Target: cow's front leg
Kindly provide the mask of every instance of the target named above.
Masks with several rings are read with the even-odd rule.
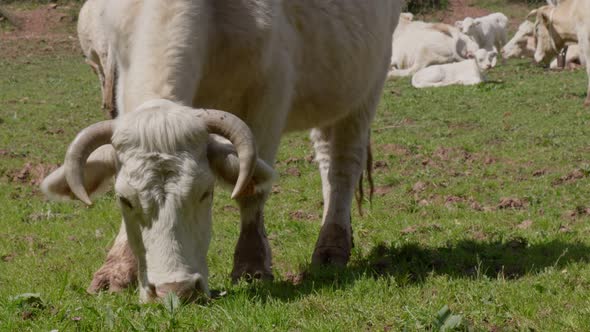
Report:
[[[315,248],[312,258],[312,264],[317,265],[329,264],[342,266],[346,265],[349,259],[353,245],[351,219],[351,207],[355,186],[358,182],[366,160],[368,137],[368,128],[371,116],[369,112],[362,113],[349,116],[329,128],[314,129],[311,136],[314,143],[316,158],[321,173],[324,204],[322,227]]]
[[[248,280],[255,279],[272,280],[273,276],[271,268],[271,251],[265,229],[264,222],[263,207],[268,193],[264,193],[244,198],[238,199],[241,217],[241,228],[239,237],[234,254],[234,264],[231,276],[234,281],[242,277]]]
[[[92,282],[86,291],[93,294],[103,290],[108,290],[111,292],[119,292],[136,282],[137,278],[137,261],[129,246],[126,231],[124,225],[122,225],[113,245],[108,254],[105,262],[101,268],[95,273]]]

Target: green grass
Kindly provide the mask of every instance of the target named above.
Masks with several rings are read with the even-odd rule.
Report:
[[[228,193],[219,187],[214,204],[214,235],[209,255],[211,288],[224,294],[207,303],[176,306],[139,305],[135,288],[120,294],[87,295],[85,291],[94,271],[100,267],[121,219],[112,194],[107,194],[88,209],[77,203],[53,203],[45,201],[31,181],[36,179],[39,165],[53,165],[62,162],[66,148],[79,129],[102,119],[98,81],[79,56],[28,56],[0,63],[0,331],[90,330],[220,330],[235,331],[302,330],[332,331],[435,330],[438,311],[447,304],[454,315],[460,315],[463,329],[490,330],[584,331],[590,329],[590,209],[589,110],[582,108],[586,79],[584,71],[553,73],[534,67],[528,61],[511,61],[488,74],[494,82],[478,86],[416,90],[405,79],[387,83],[372,134],[374,156],[380,166],[374,173],[379,192],[371,206],[365,202],[365,216],[353,215],[355,246],[349,267],[338,271],[307,269],[319,227],[321,192],[318,171],[305,158],[312,153],[307,132],[286,136],[282,142],[277,168],[280,174],[277,191],[268,202],[265,218],[273,252],[275,282],[232,285],[229,278],[234,247],[238,234],[238,216]],[[10,298],[23,293],[40,293],[40,299],[32,297],[28,303]],[[513,198],[513,208],[500,208],[502,198]],[[32,165],[31,175],[18,174],[28,162]],[[299,168],[300,176],[289,175],[291,167]]]

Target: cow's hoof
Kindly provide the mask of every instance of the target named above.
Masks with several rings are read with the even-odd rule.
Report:
[[[586,107],[590,107],[590,98],[586,98],[584,102],[584,106]]]
[[[127,247],[116,255],[112,252],[107,256],[107,260],[100,269],[96,272],[90,285],[87,289],[87,292],[91,294],[95,294],[100,291],[108,290],[110,292],[119,292],[127,288],[135,283],[137,279],[137,262],[128,245],[124,245]]]
[[[234,267],[234,268],[231,274],[232,281],[235,283],[242,279],[248,282],[252,282],[253,280],[270,281],[274,280],[274,277],[270,268],[256,268],[252,266],[244,267]]]
[[[234,282],[242,278],[247,281],[251,281],[255,279],[264,280],[273,280],[273,276],[271,268],[271,252],[269,243],[267,237],[263,228],[254,226],[252,227],[246,227],[242,229],[234,254],[234,264],[231,277]]]
[[[312,265],[323,265],[344,266],[348,263],[353,245],[352,240],[352,231],[350,227],[346,229],[337,224],[325,224],[322,228],[312,256]]]

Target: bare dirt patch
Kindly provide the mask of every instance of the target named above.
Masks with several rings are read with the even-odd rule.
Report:
[[[523,209],[527,207],[528,207],[528,203],[526,200],[518,198],[510,197],[504,197],[506,198],[501,198],[499,203],[497,206],[498,209]]]
[[[435,12],[426,16],[429,20],[437,21],[453,25],[455,21],[462,20],[466,17],[477,17],[484,16],[490,14],[490,11],[480,8],[476,7],[472,5],[473,1],[471,0],[449,0],[447,9],[442,11]]]
[[[588,174],[584,171],[580,169],[576,169],[565,175],[557,179],[552,182],[554,186],[563,184],[572,183],[578,180],[585,178]]]
[[[38,186],[46,176],[59,167],[59,165],[53,164],[35,164],[28,162],[20,170],[16,170],[8,174],[10,180],[15,183],[28,184],[34,186]]]
[[[73,4],[65,6],[42,5],[35,9],[31,10],[24,10],[13,7],[6,7],[5,10],[9,11],[11,16],[18,22],[19,28],[4,31],[0,30],[0,42],[2,45],[2,55],[8,58],[15,58],[24,55],[66,53],[75,53],[80,52],[79,45],[75,32],[75,23],[79,7]]]
[[[317,216],[310,212],[302,210],[297,210],[290,213],[291,218],[298,221],[304,221],[315,220]]]

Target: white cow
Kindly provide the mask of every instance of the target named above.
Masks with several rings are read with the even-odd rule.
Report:
[[[411,82],[413,86],[417,88],[438,87],[452,85],[473,85],[486,81],[482,71],[492,68],[497,58],[496,51],[489,52],[484,49],[481,49],[476,52],[474,59],[465,60],[460,62],[430,66],[422,69],[413,75]]]
[[[513,37],[502,49],[502,54],[504,58],[533,58],[535,50],[534,31],[534,23],[527,20],[521,23],[517,31]],[[575,67],[579,65],[585,66],[584,58],[580,56],[580,50],[578,44],[574,44],[569,46],[566,54],[565,63],[565,67]],[[550,69],[558,69],[558,61],[555,57],[550,64]]]
[[[590,62],[590,15],[590,1],[586,0],[573,0],[569,1],[561,1],[558,6],[544,6],[531,12],[529,15],[536,15],[535,28],[536,48],[534,56],[535,61],[539,63],[548,63],[565,46],[569,44],[578,43],[583,58],[586,64]],[[586,69],[588,76],[588,80],[587,96],[584,103],[585,106],[590,106],[590,66],[586,65]]]
[[[460,61],[473,57],[473,55],[479,48],[475,42],[455,28],[449,25],[440,23],[427,23],[420,21],[414,21],[400,20],[400,24],[393,35],[392,42],[393,45],[390,69],[388,77],[410,76],[419,70],[433,64],[441,64]]]
[[[455,24],[462,32],[471,37],[478,43],[479,47],[491,51],[495,46],[498,51],[507,43],[507,32],[508,18],[503,14],[499,12],[476,18],[467,17],[462,21],[457,21]]]
[[[526,19],[525,21],[520,24],[517,31],[510,41],[502,47],[501,51],[503,58],[532,58],[534,54],[535,49],[534,32],[534,24]]]
[[[102,107],[106,112],[109,117],[113,118],[117,115],[115,94],[116,64],[113,52],[109,52],[109,45],[104,27],[102,22],[104,17],[106,0],[89,0],[84,3],[79,14],[77,28],[78,36],[81,48],[85,57],[86,63],[90,65],[99,78],[102,98]]]
[[[366,159],[370,124],[380,97],[391,55],[391,37],[399,17],[401,1],[316,0],[296,1],[250,0],[144,0],[136,12],[121,0],[108,0],[106,20],[117,57],[119,74],[118,104],[121,114],[117,119],[95,124],[81,131],[68,150],[64,165],[48,177],[41,186],[46,194],[77,198],[87,203],[111,175],[115,175],[115,190],[125,222],[97,284],[107,286],[113,281],[125,287],[133,265],[124,251],[126,237],[137,261],[141,301],[149,301],[173,291],[185,299],[208,293],[207,253],[211,229],[211,207],[216,174],[231,174],[224,180],[236,183],[232,195],[238,201],[241,217],[241,233],[235,251],[232,277],[252,276],[272,279],[270,249],[264,228],[263,208],[269,193],[268,176],[261,176],[262,185],[255,177],[273,164],[281,136],[285,132],[314,128],[311,135],[322,179],[324,206],[322,227],[312,258],[312,264],[347,264],[352,246],[351,202]],[[208,136],[211,132],[229,139],[235,147],[239,162],[226,162],[228,156],[209,148]],[[107,152],[96,148],[106,144]],[[224,111],[205,110],[215,107]]]

